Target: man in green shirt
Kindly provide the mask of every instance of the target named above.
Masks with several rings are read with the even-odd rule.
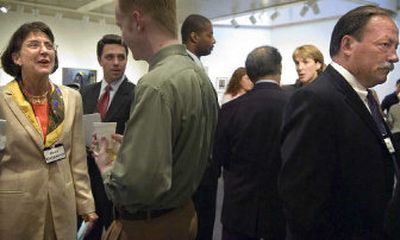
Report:
[[[209,157],[217,116],[218,103],[213,86],[206,75],[189,57],[184,46],[179,44],[177,39],[176,6],[175,0],[118,0],[116,8],[116,20],[125,41],[131,50],[136,60],[146,60],[149,64],[149,72],[140,79],[135,90],[135,97],[120,150],[114,163],[106,151],[108,141],[100,138],[100,150],[94,153],[95,159],[104,180],[106,192],[116,207],[116,218],[106,234],[106,239],[195,239],[197,222],[191,198],[201,179]]]

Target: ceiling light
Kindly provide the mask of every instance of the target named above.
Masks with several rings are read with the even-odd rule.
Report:
[[[253,15],[252,14],[249,18],[250,21],[253,25],[257,23],[257,20],[255,16]]]
[[[314,2],[310,5],[312,10],[314,14],[319,14],[320,12],[319,6],[318,6],[317,2]]]
[[[32,15],[36,17],[39,15],[39,9],[35,8],[33,8],[32,11]]]
[[[300,14],[303,18],[305,16],[309,9],[308,5],[306,4],[304,4],[300,12]]]
[[[230,22],[231,22],[231,23],[234,28],[238,28],[239,26],[239,25],[236,19],[233,18]]]
[[[58,20],[61,20],[63,18],[63,14],[61,12],[57,12],[54,17]]]
[[[270,17],[271,20],[275,20],[279,15],[279,13],[276,9],[275,11]]]
[[[21,14],[22,13],[24,13],[25,8],[23,7],[25,6],[18,5],[17,8],[17,12]]]
[[[90,19],[90,17],[86,15],[85,15],[82,17],[82,21],[85,23],[89,23]]]
[[[8,13],[9,9],[10,8],[4,5],[0,5],[0,12],[4,13]]]

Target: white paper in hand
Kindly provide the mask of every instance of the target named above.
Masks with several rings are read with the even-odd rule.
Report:
[[[6,125],[7,121],[3,119],[0,119],[0,151],[5,149],[6,144]]]
[[[88,222],[82,221],[82,223],[78,231],[77,236],[77,240],[83,240],[87,230],[88,226]]]
[[[92,141],[93,126],[93,122],[101,122],[100,114],[98,113],[95,113],[91,114],[87,114],[83,115],[83,125],[85,137],[85,140],[86,146],[90,146]]]

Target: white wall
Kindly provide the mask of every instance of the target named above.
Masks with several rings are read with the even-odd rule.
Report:
[[[259,46],[267,44],[270,40],[270,33],[264,29],[252,28],[246,28],[236,29],[228,27],[214,27],[214,36],[216,40],[215,46],[211,54],[202,58],[203,65],[207,68],[209,76],[217,90],[220,99],[220,101],[224,91],[217,88],[216,79],[222,77],[230,78],[234,70],[239,67],[244,67],[246,58],[249,52]]]
[[[326,65],[330,63],[329,48],[331,33],[338,18],[332,18],[315,21],[299,23],[272,28],[267,28],[263,29],[257,28],[234,28],[215,26],[214,30],[217,43],[213,52],[210,56],[204,58],[203,62],[208,66],[209,75],[212,81],[217,77],[230,76],[236,67],[243,66],[248,53],[254,48],[265,44],[277,47],[283,57],[282,62],[283,66],[282,73],[282,84],[294,83],[297,77],[292,57],[293,50],[297,47],[304,44],[314,44],[320,49],[324,56]],[[394,71],[389,74],[388,79],[384,84],[375,87],[379,97],[382,100],[384,96],[394,91],[395,81],[400,78],[400,63],[396,63]],[[400,25],[400,17],[396,17],[397,24]]]
[[[229,78],[234,70],[239,66],[243,66],[248,53],[256,47],[267,44],[277,47],[283,56],[283,73],[282,80],[283,84],[293,83],[297,77],[291,57],[292,52],[297,46],[308,43],[318,46],[324,55],[326,64],[330,62],[329,51],[329,43],[332,30],[337,18],[284,25],[272,28],[235,28],[218,26],[214,26],[214,34],[217,42],[211,55],[201,58],[207,68],[211,80],[215,84],[216,78],[223,77]],[[54,33],[59,51],[60,68],[50,77],[55,83],[62,83],[62,67],[71,67],[95,69],[98,71],[98,79],[102,78],[102,70],[96,60],[96,43],[104,34],[111,33],[120,34],[120,30],[114,25],[101,25],[97,23],[84,23],[80,21],[68,19],[57,20],[53,17],[42,16],[34,17],[30,14],[19,14],[14,11],[7,14],[0,14],[0,49],[4,49],[12,33],[22,24],[29,21],[41,20],[49,24]],[[131,81],[136,82],[147,70],[147,63],[134,61],[130,53],[126,74]],[[375,87],[381,99],[393,90],[395,81],[400,77],[400,64],[397,63],[393,72],[389,75],[388,80],[385,84]],[[0,86],[6,83],[12,78],[0,70]],[[397,22],[400,22],[398,17]]]
[[[85,68],[97,70],[97,77],[98,81],[103,77],[102,69],[97,62],[96,51],[96,46],[97,42],[103,35],[111,33],[120,34],[120,30],[117,26],[106,24],[101,25],[98,23],[85,23],[82,21],[67,19],[58,20],[53,17],[45,16],[41,16],[35,17],[30,14],[24,14],[13,12],[6,14],[0,14],[0,20],[1,24],[0,33],[0,48],[2,52],[5,49],[11,36],[16,29],[25,22],[38,21],[42,21],[49,25],[55,36],[55,41],[58,46],[59,67],[57,71],[50,77],[55,83],[62,84],[62,67]],[[126,70],[126,75],[131,81],[136,83],[139,78],[147,71],[147,64],[143,62],[134,61],[130,52],[128,63]],[[0,85],[4,85],[13,78],[1,70],[0,73]]]
[[[295,66],[292,58],[292,54],[295,48],[301,45],[308,44],[312,44],[318,47],[324,55],[324,60],[326,64],[330,62],[329,51],[329,46],[330,38],[333,27],[336,22],[336,19],[332,20],[327,20],[304,24],[299,24],[271,29],[271,33],[272,39],[271,44],[280,50],[282,57],[282,77],[281,84],[289,84],[294,83],[297,78],[297,74],[295,70]]]

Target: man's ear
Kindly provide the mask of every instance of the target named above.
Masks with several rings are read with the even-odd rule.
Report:
[[[145,25],[144,22],[144,17],[142,13],[138,10],[133,10],[135,11],[132,11],[131,15],[133,19],[134,25],[133,27],[138,31],[144,30]]]
[[[355,45],[358,41],[353,37],[349,35],[345,35],[341,40],[340,47],[345,56],[349,56],[351,55]]]
[[[190,38],[191,42],[196,43],[197,43],[199,38],[197,33],[195,32],[191,32],[190,34]]]

